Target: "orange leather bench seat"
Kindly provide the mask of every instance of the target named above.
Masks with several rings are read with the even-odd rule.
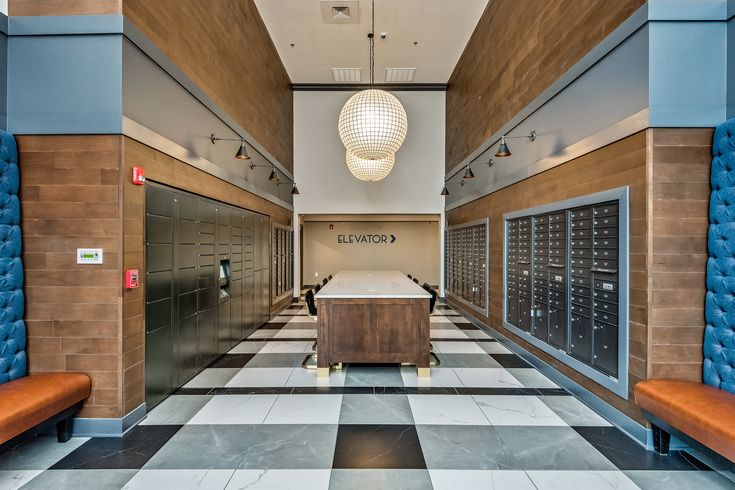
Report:
[[[635,401],[644,410],[702,444],[732,461],[735,461],[735,425],[732,420],[735,415],[735,395],[702,383],[688,381],[659,379],[643,381],[635,385]]]
[[[89,397],[91,390],[91,380],[87,374],[67,372],[55,372],[34,374],[0,385],[0,443],[5,442],[47,420],[66,409]]]

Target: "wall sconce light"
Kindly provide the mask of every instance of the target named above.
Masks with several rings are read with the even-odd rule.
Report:
[[[464,172],[463,179],[471,179],[476,177],[472,171],[470,164],[469,163],[466,167],[465,174]]]
[[[293,186],[291,192],[292,195],[299,195],[300,193],[294,181]]]
[[[511,156],[512,154],[505,140],[507,139],[520,138],[528,138],[531,142],[535,141],[536,137],[536,131],[531,131],[529,135],[515,136],[510,136],[504,135],[501,137],[501,141],[495,156],[499,158]]]
[[[236,141],[241,143],[234,157],[235,158],[241,160],[250,160],[251,158],[248,153],[246,145],[244,139],[224,138],[217,137],[215,134],[211,134],[210,141],[214,144],[218,141]]]
[[[279,184],[280,183],[280,179],[279,177],[275,166],[273,166],[272,169],[271,173],[269,177],[269,181]]]
[[[449,192],[446,183],[445,183],[443,188],[441,192],[441,196],[445,196],[449,195]]]

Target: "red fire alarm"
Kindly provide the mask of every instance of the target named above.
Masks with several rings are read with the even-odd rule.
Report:
[[[137,269],[127,269],[125,275],[125,287],[128,289],[136,289],[138,286],[138,280],[139,274]]]
[[[144,170],[142,167],[134,166],[132,168],[132,183],[136,185],[143,185],[145,182]]]

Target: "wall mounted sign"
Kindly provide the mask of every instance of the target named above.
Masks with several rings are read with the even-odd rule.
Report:
[[[339,234],[337,237],[337,243],[342,244],[391,244],[397,241],[396,236],[392,234],[388,235],[384,234]]]

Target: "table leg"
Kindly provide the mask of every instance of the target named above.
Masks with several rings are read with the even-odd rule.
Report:
[[[429,378],[430,376],[430,368],[428,367],[418,367],[417,369],[419,378]]]
[[[317,377],[320,378],[329,378],[330,368],[328,367],[318,367],[317,370]]]

